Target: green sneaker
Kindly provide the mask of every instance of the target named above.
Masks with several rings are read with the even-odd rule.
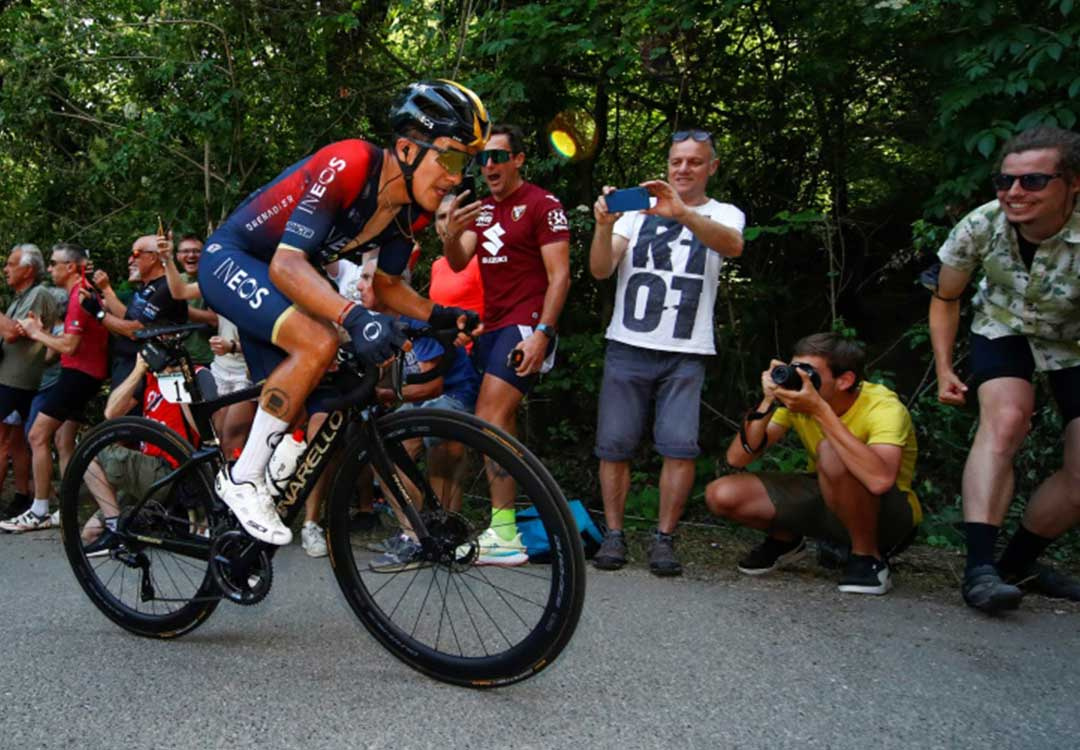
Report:
[[[456,551],[457,559],[462,560],[468,556],[474,544],[477,554],[475,561],[475,565],[488,565],[509,567],[522,565],[528,562],[528,556],[519,532],[509,541],[502,539],[494,529],[488,527],[473,543],[459,546]]]

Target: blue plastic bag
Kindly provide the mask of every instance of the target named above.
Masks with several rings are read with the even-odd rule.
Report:
[[[542,563],[550,560],[550,547],[544,527],[535,508],[531,507],[516,512],[516,523],[531,562]],[[592,558],[602,542],[603,535],[580,500],[574,499],[567,502],[582,540],[587,558]]]

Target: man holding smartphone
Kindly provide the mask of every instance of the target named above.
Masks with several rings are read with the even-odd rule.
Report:
[[[658,526],[649,549],[649,569],[656,575],[680,575],[682,566],[674,552],[673,533],[693,484],[698,432],[700,395],[704,379],[704,357],[715,353],[712,318],[722,258],[742,255],[745,217],[737,207],[708,198],[705,187],[719,166],[711,133],[694,129],[674,132],[668,156],[667,181],[651,180],[641,185],[656,202],[622,214],[608,209],[606,196],[615,190],[608,186],[594,204],[595,229],[590,250],[590,273],[600,281],[618,272],[614,313],[606,334],[608,342],[599,405],[596,448],[608,532],[593,562],[600,569],[615,570],[626,563],[626,545],[622,529],[625,504],[630,484],[630,459],[645,431],[650,401],[656,398],[653,445],[663,458]]]
[[[514,125],[495,125],[487,145],[476,157],[491,196],[462,206],[463,202],[474,198],[462,192],[449,207],[443,238],[444,253],[453,271],[463,271],[473,256],[478,256],[484,297],[483,332],[474,345],[473,361],[483,374],[475,415],[515,435],[517,414],[522,399],[533,388],[539,372],[547,372],[553,364],[557,322],[570,287],[568,219],[560,201],[547,191],[522,179],[521,170],[525,161],[522,132]],[[514,482],[509,476],[492,474],[489,478],[492,489],[492,525],[480,536],[477,563],[504,566],[524,564],[528,559],[518,533],[514,513]]]

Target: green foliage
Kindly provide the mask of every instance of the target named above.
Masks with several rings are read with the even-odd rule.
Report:
[[[594,280],[587,271],[593,203],[604,185],[627,186],[664,175],[669,132],[693,125],[713,132],[720,162],[709,193],[747,212],[746,251],[725,265],[716,312],[717,355],[707,363],[697,497],[735,430],[734,418],[758,397],[760,373],[773,355],[784,358],[795,340],[815,330],[837,330],[864,338],[872,365],[910,402],[924,447],[919,473],[930,509],[951,519],[973,415],[936,405],[927,376],[926,296],[914,283],[957,218],[993,196],[986,181],[1003,142],[1020,129],[1044,122],[1073,128],[1080,113],[1080,17],[1072,0],[1029,3],[976,0],[836,0],[645,0],[629,4],[603,0],[464,2],[457,0],[303,0],[292,2],[183,0],[28,0],[0,4],[0,228],[8,242],[73,240],[94,248],[97,263],[117,273],[135,236],[153,230],[158,213],[178,231],[200,231],[221,221],[245,195],[309,152],[332,140],[354,137],[385,141],[387,104],[403,83],[425,77],[451,77],[477,89],[496,118],[521,124],[527,135],[526,177],[560,196],[572,221],[572,290],[560,320],[560,361],[531,396],[522,432],[579,495],[597,494],[592,444],[606,324],[612,308],[613,282]],[[547,147],[547,127],[566,110],[595,120],[595,150],[579,161],[566,161]],[[645,446],[636,465],[634,500],[648,516],[660,465]],[[1047,453],[1029,457],[1036,473],[1048,470],[1060,440],[1049,427],[1041,435]],[[799,466],[803,458],[793,446],[777,446],[760,466]],[[437,239],[424,236],[425,258],[437,253]],[[415,276],[421,289],[428,270],[423,264]]]

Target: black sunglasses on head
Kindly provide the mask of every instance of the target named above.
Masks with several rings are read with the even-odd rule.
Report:
[[[708,142],[715,146],[712,134],[708,131],[697,129],[685,130],[673,132],[671,139],[673,143],[682,142],[691,139],[697,142]]]
[[[1064,176],[1059,172],[1054,174],[1038,173],[1030,173],[1019,175],[1015,175],[1004,173],[996,173],[991,176],[991,181],[996,191],[1006,191],[1010,189],[1015,181],[1019,180],[1022,189],[1033,192],[1045,189],[1051,180]]]

